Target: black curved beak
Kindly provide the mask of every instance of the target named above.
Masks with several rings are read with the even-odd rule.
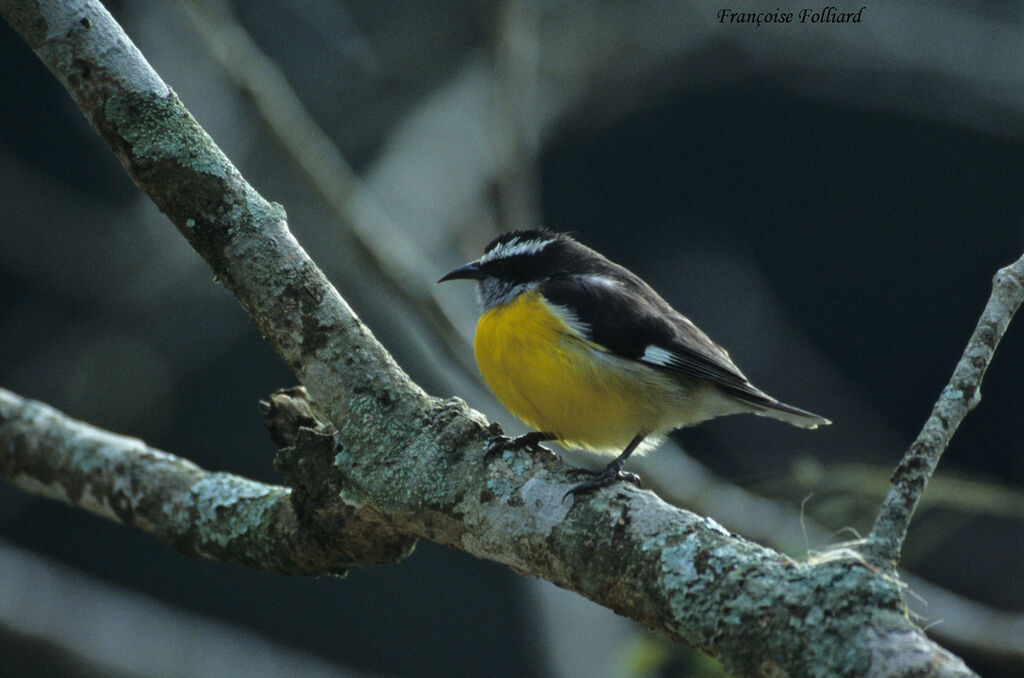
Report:
[[[436,282],[438,283],[458,279],[478,279],[482,276],[478,263],[474,261],[458,268],[445,275]]]

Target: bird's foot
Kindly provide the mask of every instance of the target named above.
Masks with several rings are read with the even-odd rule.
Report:
[[[641,479],[636,473],[621,471],[621,463],[614,462],[598,472],[581,468],[573,470],[592,476],[590,479],[571,488],[563,497],[563,502],[571,495],[575,495],[611,485],[617,481],[626,481],[638,487],[642,487]]]
[[[485,453],[485,462],[507,450],[520,449],[530,452],[540,453],[549,456],[553,456],[553,452],[540,444],[542,442],[555,439],[551,434],[536,431],[513,437],[498,435],[491,439],[488,444],[488,448]]]

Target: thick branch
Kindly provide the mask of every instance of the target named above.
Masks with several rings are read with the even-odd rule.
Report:
[[[980,402],[982,380],[996,349],[1012,318],[1024,299],[1024,255],[1014,263],[998,271],[993,281],[993,290],[971,338],[950,380],[934,407],[920,434],[911,446],[894,473],[891,486],[864,546],[865,556],[876,566],[891,568],[898,562],[902,546],[913,514],[927,483],[956,430],[967,413]]]
[[[245,180],[155,72],[99,2],[87,0],[30,3],[9,0],[1,4],[5,16],[65,86],[137,184],[171,220],[210,265],[217,279],[235,295],[265,336],[338,427],[371,448],[378,442],[371,430],[387,430],[394,419],[387,403],[427,410],[435,404],[403,373],[334,289],[289,232],[282,206],[265,201]]]
[[[722,657],[739,675],[769,675],[779,670],[807,676],[820,666],[833,667],[836,675],[901,675],[930,665],[933,675],[971,675],[956,658],[934,645],[906,621],[899,582],[880,576],[850,551],[805,565],[732,535],[710,520],[666,505],[653,495],[628,486],[577,506],[563,504],[561,496],[574,482],[553,459],[532,460],[505,452],[480,491],[459,492],[475,462],[455,461],[427,498],[416,496],[412,487],[379,488],[391,474],[367,468],[375,459],[335,461],[347,453],[327,436],[299,433],[295,450],[285,451],[279,466],[295,489],[290,502],[288,489],[256,483],[228,474],[206,472],[187,461],[69,419],[49,407],[0,390],[0,440],[6,441],[0,474],[23,489],[71,504],[146,531],[188,553],[239,565],[288,573],[310,574],[396,559],[407,553],[412,542],[393,536],[396,526],[574,589],[620,612]],[[388,505],[387,518],[361,500],[371,484],[374,505]],[[292,509],[293,503],[307,520],[300,523]],[[403,480],[413,484],[424,476],[412,474]],[[330,536],[319,528],[333,526]]]
[[[329,533],[298,517],[288,488],[263,484],[227,473],[206,471],[189,461],[147,446],[137,439],[113,434],[69,418],[48,406],[0,389],[0,477],[26,491],[69,504],[141,530],[191,556],[201,556],[238,566],[287,574],[339,573],[350,567],[395,561],[411,552],[414,539],[397,535],[385,519],[372,509],[336,506]]]

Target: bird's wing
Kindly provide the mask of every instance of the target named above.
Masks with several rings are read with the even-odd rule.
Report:
[[[624,269],[606,274],[588,274],[548,280],[540,290],[550,302],[570,312],[578,320],[576,326],[584,338],[621,357],[637,361],[679,376],[709,381],[739,395],[760,394],[730,359],[728,354],[690,321],[676,311],[645,283]]]
[[[552,303],[558,306],[580,337],[615,355],[642,363],[680,378],[698,379],[717,386],[721,391],[752,406],[754,412],[806,428],[830,424],[829,420],[802,409],[780,402],[752,385],[722,349],[690,321],[676,311],[645,283],[627,270],[612,264],[605,271],[548,280],[539,290]]]

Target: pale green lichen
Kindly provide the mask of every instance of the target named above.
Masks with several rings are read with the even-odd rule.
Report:
[[[853,640],[866,629],[899,628],[905,623],[899,583],[864,566],[860,560],[844,558],[802,565],[757,545],[725,538],[726,531],[712,526],[713,532],[693,532],[682,523],[676,528],[653,534],[642,542],[641,552],[659,553],[662,582],[672,629],[694,644],[722,657],[785,657],[797,643],[803,646],[801,673],[812,676],[861,675],[871,659],[864,645]],[[749,647],[750,625],[772,625],[776,632],[766,635],[765,645],[752,653]],[[752,664],[731,665],[727,668],[743,675],[760,670]]]
[[[245,480],[228,473],[210,473],[193,485],[191,491],[197,511],[197,533],[201,542],[225,548],[251,530],[259,530],[264,525],[266,513],[276,500],[288,495],[286,489]]]
[[[173,161],[184,167],[210,175],[224,177],[230,172],[231,164],[206,132],[195,120],[173,92],[163,95],[152,92],[128,92],[109,97],[104,106],[105,119],[112,124],[119,136],[130,145],[131,151],[136,157],[156,161]]]
[[[528,456],[509,450],[502,451],[502,460],[508,465],[510,470],[518,477],[523,475],[534,467],[534,462]]]

